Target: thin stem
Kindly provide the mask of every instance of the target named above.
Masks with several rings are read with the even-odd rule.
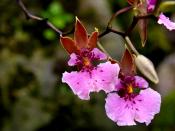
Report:
[[[155,15],[153,14],[146,14],[148,15],[141,16],[137,16],[137,19],[146,19],[151,18],[155,18]]]
[[[134,17],[132,23],[131,24],[125,33],[127,35],[129,35],[135,27],[139,20],[137,17]]]
[[[61,34],[63,35],[61,36],[65,36],[71,34],[75,31],[75,27],[74,26],[71,30]]]
[[[134,7],[133,6],[129,6],[124,8],[123,8],[119,10],[114,14],[112,16],[109,21],[105,31],[100,34],[99,37],[100,38],[111,32],[115,33],[122,36],[124,36],[126,35],[122,32],[112,29],[112,25],[111,25],[113,20],[114,20],[116,16],[117,18],[117,16],[130,10]]]
[[[147,19],[152,18],[156,18],[154,14],[147,14],[149,15],[139,16],[135,16],[134,15],[133,20],[131,24],[125,33],[127,35],[129,35],[135,27],[140,19]]]
[[[53,30],[60,35],[62,35],[62,31],[56,28],[51,22],[47,21],[47,19],[36,16],[29,12],[22,1],[20,0],[16,0],[19,6],[23,11],[26,16],[27,19],[32,19],[37,21],[41,21],[45,22],[47,26]]]
[[[123,32],[121,32],[111,28],[109,28],[110,32],[117,34],[123,37],[125,36],[125,33]]]
[[[132,9],[134,7],[132,6],[128,6],[130,7],[126,7],[119,10],[113,15],[112,16],[109,21],[107,27],[110,27],[112,22],[114,19],[116,17],[121,14],[126,12]]]
[[[104,36],[109,33],[110,33],[110,31],[107,27],[106,30],[100,34],[99,35],[98,37],[100,38]]]
[[[133,19],[133,20],[132,24],[131,24],[126,32],[121,32],[117,30],[113,29],[112,28],[111,24],[112,22],[117,16],[130,10],[134,7],[133,6],[129,6],[129,7],[124,8],[116,12],[110,19],[107,26],[105,31],[101,33],[98,37],[100,38],[111,32],[117,34],[121,36],[125,39],[127,47],[128,47],[130,51],[131,51],[135,54],[137,55],[139,54],[137,50],[135,48],[128,36],[128,34],[130,34],[140,19],[147,19],[151,17],[156,17],[152,14],[150,14],[143,16],[135,16]],[[37,21],[41,21],[45,22],[46,25],[60,35],[66,35],[72,33],[73,33],[74,29],[74,28],[70,31],[66,33],[64,33],[60,30],[55,27],[52,23],[41,17],[36,16],[29,12],[23,3],[22,0],[16,0],[19,6],[22,10],[26,16],[28,20],[29,19],[32,19]],[[97,44],[100,49],[105,53],[108,54],[109,58],[111,58],[110,56],[100,43]]]
[[[107,34],[112,32],[113,33],[117,34],[121,36],[125,36],[125,33],[120,31],[115,30],[109,27],[107,27],[105,31],[101,33],[98,37],[100,38],[106,35]]]
[[[102,51],[109,57],[111,58],[111,56],[109,54],[101,44],[100,42],[97,42],[97,45],[101,50]]]
[[[136,56],[140,54],[139,53],[135,48],[130,39],[128,36],[125,36],[124,38],[126,42],[126,45],[130,51],[134,53]]]

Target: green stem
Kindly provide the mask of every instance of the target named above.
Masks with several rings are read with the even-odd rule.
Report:
[[[110,19],[108,23],[108,26],[106,27],[110,27],[112,22],[115,18],[116,17],[121,14],[126,12],[132,9],[134,7],[132,6],[128,6],[130,7],[126,7],[119,10],[114,14],[113,15]]]
[[[126,46],[128,47],[129,51],[133,52],[137,57],[139,55],[139,53],[133,45],[129,37],[127,36],[124,37],[124,38],[126,42]]]
[[[102,43],[97,42],[97,45],[100,49],[101,50],[109,57],[107,58],[112,58],[109,54],[101,44]]]

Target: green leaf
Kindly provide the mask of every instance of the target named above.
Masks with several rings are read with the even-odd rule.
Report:
[[[154,45],[158,46],[158,47],[167,52],[171,50],[172,48],[170,44],[169,40],[165,34],[166,32],[162,29],[155,27],[153,27],[149,29],[149,38],[151,39],[149,39],[153,44],[154,42]]]
[[[61,29],[65,28],[65,27],[68,23],[72,22],[74,17],[73,16],[73,15],[66,12],[64,10],[62,6],[59,2],[52,2],[46,10],[42,12],[42,16],[44,16],[44,17],[49,19],[50,22],[54,24],[57,28]]]
[[[175,1],[164,1],[166,2],[161,2],[161,3],[159,7],[160,11],[165,12],[174,12],[175,10]]]
[[[51,5],[49,7],[49,13],[53,15],[55,15],[63,13],[63,9],[60,3],[56,2],[55,2],[51,3]]]
[[[51,20],[53,24],[57,27],[61,28],[61,29],[65,27],[66,21],[65,23],[64,19],[61,19],[57,17],[53,17]]]
[[[56,37],[55,31],[54,33],[52,30],[48,29],[44,31],[43,34],[46,39],[51,40],[55,39]]]

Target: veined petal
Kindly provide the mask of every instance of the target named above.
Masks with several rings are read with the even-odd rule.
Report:
[[[96,48],[95,48],[90,52],[94,55],[92,57],[99,60],[103,60],[107,59],[107,55],[98,49]]]
[[[136,111],[135,120],[141,123],[145,122],[147,126],[149,124],[154,117],[154,115],[160,112],[161,98],[160,94],[152,89],[151,88],[147,88],[149,89],[142,90],[139,95],[135,98],[136,104],[136,106],[135,106],[138,110]]]
[[[62,83],[63,82],[64,82],[68,84],[76,96],[77,94],[79,98],[83,100],[89,100],[90,98],[89,94],[91,93],[89,92],[98,92],[101,90],[103,90],[108,93],[109,92],[114,90],[116,81],[118,76],[119,71],[119,67],[118,64],[112,64],[109,62],[105,62],[107,63],[100,64],[95,68],[89,72],[89,71],[72,72],[68,73],[68,72],[63,73]]]
[[[134,120],[135,113],[133,109],[131,108],[130,107],[130,103],[128,103],[125,99],[121,98],[118,94],[112,93],[110,93],[107,97],[106,99],[105,108],[107,116],[112,120],[118,124],[116,125],[123,126],[136,125],[135,121]]]
[[[91,85],[90,81],[90,77],[89,73],[85,72],[75,72],[77,71],[69,73],[67,72],[63,73],[62,82],[67,83],[70,87],[76,96],[77,94],[79,98],[83,100],[89,100],[90,98],[89,94],[90,92]]]
[[[92,76],[94,88],[97,88],[93,90],[96,91],[104,90],[107,93],[113,91],[114,91],[116,82],[118,79],[119,70],[119,65],[117,64],[111,64],[110,62],[106,62],[106,63],[99,64],[96,69],[95,68],[92,72]]]
[[[173,22],[167,17],[162,13],[159,15],[158,24],[162,24],[168,29],[171,31],[171,30],[175,30],[175,23]]]
[[[117,94],[113,93],[111,93],[107,96],[106,101],[105,107],[107,116],[112,120],[118,124],[116,125],[122,126],[133,125],[137,124],[134,122],[137,121],[141,123],[146,123],[146,125],[148,125],[154,117],[154,115],[160,112],[160,110],[161,98],[159,93],[149,88],[146,89],[141,91],[137,96],[133,97],[131,95],[131,98],[127,99],[125,97],[121,97]]]
[[[135,80],[133,87],[134,86],[135,87],[144,88],[148,88],[149,85],[147,81],[143,78],[139,76],[134,76]]]

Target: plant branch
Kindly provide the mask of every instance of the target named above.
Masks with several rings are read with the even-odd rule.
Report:
[[[46,25],[60,35],[62,35],[63,34],[61,30],[57,29],[51,22],[47,21],[47,19],[40,17],[36,16],[29,12],[22,1],[23,0],[16,0],[16,2],[17,2],[19,6],[22,10],[26,16],[27,19],[32,19],[37,21],[41,21],[45,22]]]
[[[131,24],[125,33],[127,35],[129,35],[135,27],[140,19],[147,19],[152,18],[156,18],[155,15],[151,14],[147,14],[149,15],[139,16],[135,16],[134,15],[133,20]]]
[[[135,48],[130,39],[128,36],[125,36],[124,38],[126,42],[126,46],[128,47],[129,51],[130,51],[136,55],[136,56],[140,54],[139,53]]]
[[[107,27],[110,27],[112,22],[114,19],[116,17],[121,14],[126,12],[132,9],[133,7],[134,6],[130,6],[123,8],[119,10],[114,14],[113,14],[108,23]]]
[[[117,34],[121,36],[125,36],[125,33],[120,31],[118,31],[109,27],[107,27],[105,31],[101,33],[98,37],[100,38],[106,35],[107,34],[112,32],[113,33]]]
[[[125,37],[125,33],[123,32],[121,32],[111,28],[109,28],[109,31],[113,33],[117,34],[123,37]]]
[[[146,19],[154,17],[154,18],[156,17],[152,14],[150,14],[143,16],[137,16],[133,17],[133,20],[131,24],[126,32],[123,32],[113,29],[111,25],[112,22],[117,16],[130,10],[134,7],[133,6],[129,6],[129,7],[124,8],[118,11],[114,14],[112,16],[109,21],[105,31],[101,33],[98,37],[100,38],[106,35],[111,32],[117,34],[121,36],[125,39],[126,43],[126,45],[130,51],[136,55],[138,55],[139,54],[137,50],[136,50],[129,37],[128,36],[132,31],[140,19]],[[22,10],[26,16],[27,19],[33,19],[31,20],[41,21],[45,22],[46,25],[60,35],[64,35],[63,36],[70,34],[74,32],[74,28],[73,26],[72,30],[65,33],[64,33],[60,30],[55,27],[51,22],[47,21],[47,19],[40,17],[36,16],[29,12],[22,1],[23,0],[16,0],[19,6]],[[100,43],[98,43],[99,48],[108,55],[110,59],[112,59],[105,49],[104,49]]]
[[[65,36],[71,34],[75,31],[75,27],[73,25],[73,28],[71,30],[61,34],[63,35],[61,36]]]
[[[129,6],[124,8],[123,8],[117,11],[117,12],[113,14],[109,21],[105,31],[100,34],[99,37],[100,38],[106,35],[107,34],[112,32],[116,34],[120,35],[124,37],[125,35],[125,33],[112,29],[112,25],[111,25],[113,20],[114,20],[116,16],[117,18],[117,16],[130,10],[134,7],[133,6]]]

